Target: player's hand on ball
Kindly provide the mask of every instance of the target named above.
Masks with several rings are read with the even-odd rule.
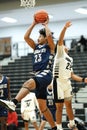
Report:
[[[41,24],[44,25],[44,26],[48,24],[49,22],[49,18],[43,23]]]

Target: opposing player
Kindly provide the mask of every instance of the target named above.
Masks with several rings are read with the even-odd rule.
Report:
[[[68,27],[69,28],[71,26],[71,22],[66,22],[66,23],[60,34],[58,43],[57,44],[55,59],[54,59],[53,76],[54,80],[53,80],[54,96],[56,104],[56,109],[57,107],[56,114],[56,121],[58,129],[59,130],[63,130],[62,125],[62,113],[64,103],[66,107],[67,116],[68,114],[69,122],[68,126],[70,129],[77,130],[78,130],[75,124],[73,111],[72,108],[72,96],[73,96],[71,83],[70,78],[72,78],[72,79],[80,82],[84,82],[87,83],[87,78],[85,78],[78,76],[75,74],[74,73],[72,67],[73,63],[73,59],[68,55],[68,49],[65,47],[63,42],[65,33]]]
[[[0,73],[0,99],[6,100],[9,99],[10,101],[10,79],[9,78],[5,76]],[[0,105],[0,120],[1,126],[1,130],[7,130],[7,128],[6,124],[7,120],[8,112],[6,108]],[[1,65],[0,67],[0,72],[1,70]]]
[[[1,103],[10,109],[14,111],[15,111],[16,106],[18,102],[28,94],[31,90],[36,89],[36,94],[39,104],[40,109],[46,119],[50,124],[53,130],[56,130],[57,128],[54,121],[53,120],[51,113],[48,108],[46,104],[46,90],[47,86],[51,83],[52,79],[52,67],[54,55],[54,51],[55,45],[53,41],[51,32],[49,28],[48,27],[48,20],[44,23],[43,24],[44,28],[39,31],[40,34],[38,39],[38,43],[36,44],[30,37],[30,35],[33,29],[37,23],[35,20],[33,22],[27,30],[24,36],[24,38],[27,43],[34,51],[33,61],[33,65],[34,77],[26,81],[23,85],[21,89],[15,98],[11,102],[2,100],[0,100]]]

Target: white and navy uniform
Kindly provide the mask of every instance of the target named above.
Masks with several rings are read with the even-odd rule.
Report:
[[[52,79],[52,75],[53,61],[54,56],[55,55],[51,54],[50,49],[48,45],[49,44],[45,44],[41,45],[37,44],[35,50],[34,49],[33,63],[33,67],[34,75],[33,79],[35,80],[36,84],[36,92],[35,90],[36,94],[36,97],[39,99],[46,99],[46,90],[47,86],[51,83]]]
[[[8,98],[8,86],[7,88],[8,81],[6,77],[4,76],[2,76],[2,79],[0,81],[0,99],[7,100]],[[7,109],[4,107],[0,105],[0,117],[7,117]]]
[[[39,110],[38,102],[36,98],[35,93],[31,92],[25,96],[21,101],[21,113],[23,113],[24,117],[23,116],[23,120],[28,122],[30,120],[32,122],[36,122],[36,111],[35,113],[36,106]]]
[[[54,100],[54,96],[53,91],[52,89],[47,88],[47,99],[46,97],[47,106],[52,114],[54,121],[56,121],[56,116],[55,118],[56,112],[56,108]],[[44,116],[41,117],[43,118],[41,119],[46,120]]]
[[[70,78],[71,78],[71,74],[73,71],[72,67],[73,63],[73,59],[69,56],[68,56],[66,52],[65,53],[64,45],[61,46],[57,45],[57,50],[54,61],[53,72],[53,82],[54,94],[55,102],[60,102],[65,100],[63,99],[66,99],[72,96],[72,88]]]

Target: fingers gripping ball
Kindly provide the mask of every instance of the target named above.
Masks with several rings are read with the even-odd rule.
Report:
[[[49,17],[48,14],[46,10],[39,10],[35,12],[34,17],[35,21],[38,23],[45,23],[43,22],[48,21],[46,20],[50,18]]]

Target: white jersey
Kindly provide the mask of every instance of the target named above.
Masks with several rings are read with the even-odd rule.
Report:
[[[69,56],[68,56],[64,49],[64,45],[61,46],[57,45],[57,52],[55,56],[54,62],[53,73],[53,77],[56,77],[60,79],[66,80],[70,78],[71,78],[71,73],[73,70],[72,71],[73,59]]]
[[[36,98],[35,93],[31,92],[25,96],[21,101],[21,113],[23,113],[25,111],[32,111],[36,109],[36,105],[39,110],[39,107],[38,102]]]

